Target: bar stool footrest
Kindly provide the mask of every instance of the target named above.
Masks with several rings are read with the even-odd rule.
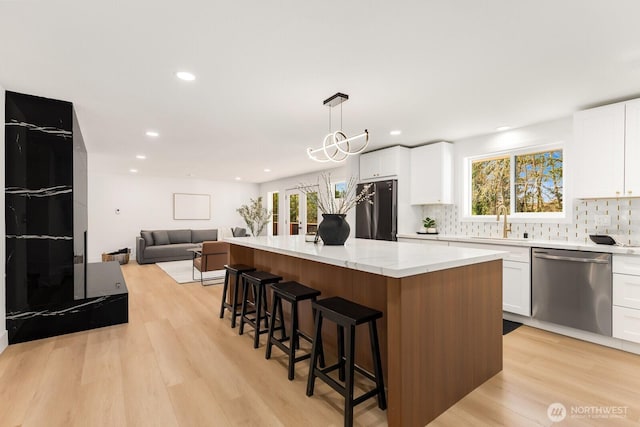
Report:
[[[379,391],[377,387],[367,392],[357,398],[354,398],[353,402],[353,406],[355,406],[377,395]]]
[[[336,364],[328,366],[329,367],[320,368],[316,368],[316,371],[318,371],[325,375],[328,374],[328,373],[340,368],[341,364],[340,363],[336,363]]]
[[[307,342],[312,343],[313,343],[313,338],[309,335],[302,331],[298,330],[297,333],[298,333],[298,337],[301,338],[305,339]]]
[[[373,374],[357,365],[354,365],[354,370],[358,372],[370,380],[374,382],[377,380]]]
[[[320,370],[316,370],[315,376],[321,379],[337,392],[341,394],[344,398],[346,395],[346,390],[344,386],[343,386],[335,380]]]
[[[316,369],[316,376],[320,378],[324,381],[336,391],[346,398],[346,388],[337,381],[330,377],[323,371],[327,371],[327,368],[323,369]],[[353,407],[375,396],[379,393],[379,389],[377,387],[353,399]],[[330,367],[330,370],[335,370],[337,367],[337,365]]]

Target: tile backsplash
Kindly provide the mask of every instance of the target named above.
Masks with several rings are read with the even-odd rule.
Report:
[[[528,233],[528,238],[538,240],[556,240],[585,243],[590,242],[589,234],[609,234],[621,243],[636,246],[640,246],[640,198],[623,198],[621,199],[600,199],[576,200],[574,205],[571,223],[560,223],[518,222],[512,223],[512,231],[509,236],[522,238],[524,233]],[[454,205],[429,205],[423,207],[423,217],[430,217],[436,220],[439,233],[447,235],[458,235],[488,237],[502,237],[502,221],[484,222],[478,222],[460,221],[458,207]],[[600,215],[608,215],[610,219],[610,225],[596,225],[596,217]]]

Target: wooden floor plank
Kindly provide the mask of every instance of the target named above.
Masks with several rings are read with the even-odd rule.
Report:
[[[82,367],[84,363],[85,345],[70,345],[53,349],[44,367],[37,367],[44,370],[41,381],[36,388],[22,426],[39,426],[48,425],[59,426],[72,424],[74,408],[80,398],[81,380]]]
[[[197,378],[199,374],[197,370],[191,363],[187,356],[186,351],[182,345],[175,330],[171,325],[169,321],[165,319],[146,323],[147,331],[155,352],[156,358],[165,383],[170,386]]]
[[[82,371],[81,384],[85,385],[94,381],[105,380],[115,377],[121,377],[122,375],[119,341],[115,334],[110,334],[110,338],[93,340],[92,337],[98,336],[93,334],[89,336],[86,348],[84,362],[82,366]]]
[[[179,425],[193,427],[210,427],[232,425],[218,401],[214,398],[205,380],[201,378],[196,379],[169,387],[169,392]]]
[[[36,341],[10,346],[0,355],[0,359],[6,366],[0,379],[0,426],[14,426],[23,424],[27,411],[33,409],[32,400],[41,381],[48,358],[56,345],[53,339]]]
[[[123,378],[122,375],[114,375],[110,377],[101,377],[89,383],[81,385],[78,400],[73,408],[71,425],[80,427],[85,426],[106,427],[127,425],[126,418],[126,409],[123,385],[122,382]]]
[[[272,359],[264,360],[266,338],[262,335],[260,349],[252,349],[253,333],[250,329],[241,337],[230,327],[229,314],[219,320],[218,315],[222,287],[218,285],[204,287],[197,283],[179,285],[155,265],[140,266],[131,263],[122,267],[130,293],[130,323],[10,346],[0,356],[0,426],[35,425],[60,426],[140,426],[144,425],[179,426],[342,426],[342,397],[319,381],[314,396],[308,398],[305,393],[308,361],[297,363],[295,381],[287,381],[286,357],[274,347]],[[626,417],[618,419],[571,418],[561,424],[575,426],[632,426],[640,423],[640,356],[600,346],[529,327],[522,326],[504,337],[504,370],[479,387],[435,420],[432,426],[552,426],[546,412],[550,403],[561,402],[566,406],[601,405],[628,406]],[[386,413],[378,409],[373,399],[355,408],[355,426],[386,426]],[[366,388],[366,381],[359,381],[359,390]]]
[[[178,426],[176,417],[163,376],[153,353],[143,354],[130,356],[122,360],[123,374],[123,392],[125,403],[127,425],[134,426],[156,425],[161,426]]]

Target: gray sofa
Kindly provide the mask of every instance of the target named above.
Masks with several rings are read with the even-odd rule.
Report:
[[[189,260],[193,258],[193,253],[187,250],[189,249],[199,247],[203,241],[216,241],[218,238],[218,229],[196,230],[185,229],[181,230],[142,230],[139,237],[136,237],[136,259],[139,264],[147,264],[159,262],[182,260]]]

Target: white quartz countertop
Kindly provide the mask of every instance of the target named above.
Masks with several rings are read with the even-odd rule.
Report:
[[[326,246],[321,243],[305,242],[304,236],[273,236],[271,237],[230,237],[223,240],[233,244],[338,266],[372,273],[394,278],[399,278],[478,263],[502,259],[508,252],[471,248],[449,247],[422,245],[404,242],[395,242],[359,239],[348,239],[344,246]]]
[[[411,234],[398,233],[397,238],[407,238],[419,240],[454,241],[458,242],[479,243],[499,245],[561,249],[576,250],[621,254],[640,255],[640,247],[609,245],[600,245],[593,243],[562,241],[528,239],[480,237],[461,236],[451,235],[433,235],[419,234],[415,233]]]

